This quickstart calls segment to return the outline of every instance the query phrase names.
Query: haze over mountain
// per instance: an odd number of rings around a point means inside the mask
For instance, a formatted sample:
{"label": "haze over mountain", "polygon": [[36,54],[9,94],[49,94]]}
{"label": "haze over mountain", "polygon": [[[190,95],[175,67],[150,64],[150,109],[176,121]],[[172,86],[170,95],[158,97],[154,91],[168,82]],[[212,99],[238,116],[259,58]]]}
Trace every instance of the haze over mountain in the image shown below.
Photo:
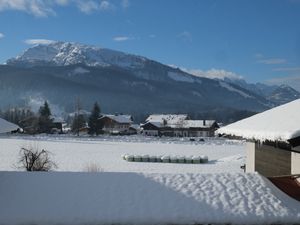
{"label": "haze over mountain", "polygon": [[155,113],[190,113],[196,115],[200,114],[213,116],[219,113],[225,116],[240,111],[251,111],[258,112],[300,97],[300,93],[287,86],[269,86],[262,84],[250,84],[240,79],[211,79],[192,75],[179,69],[143,57],[103,48],[75,43],[65,42],[53,42],[48,44],[32,46],[17,57],[7,60],[6,65],[0,65],[0,108],[8,107],[15,104],[26,105],[38,99],[46,99],[63,110],[69,112],[74,110],[74,106],[77,96],[81,99],[83,108],[89,109],[95,101],[99,102],[103,111],[112,113],[116,112],[129,113],[136,115]]}

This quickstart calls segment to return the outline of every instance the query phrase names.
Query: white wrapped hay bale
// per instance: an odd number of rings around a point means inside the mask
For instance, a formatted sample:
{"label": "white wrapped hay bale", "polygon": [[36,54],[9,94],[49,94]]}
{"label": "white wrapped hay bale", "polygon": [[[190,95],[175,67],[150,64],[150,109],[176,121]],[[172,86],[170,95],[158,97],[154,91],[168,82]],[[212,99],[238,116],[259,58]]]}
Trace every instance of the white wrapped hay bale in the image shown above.
{"label": "white wrapped hay bale", "polygon": [[186,158],[185,156],[185,163],[192,163],[193,161],[192,162],[192,157],[191,156],[187,156]]}
{"label": "white wrapped hay bale", "polygon": [[203,163],[207,163],[208,161],[208,156],[207,156],[204,155],[200,157],[200,162]]}
{"label": "white wrapped hay bale", "polygon": [[162,157],[164,156],[161,155],[156,157],[156,162],[162,162]]}
{"label": "white wrapped hay bale", "polygon": [[127,155],[129,154],[125,155],[125,160],[131,162],[135,161],[134,160],[134,156],[132,155]]}
{"label": "white wrapped hay bale", "polygon": [[149,155],[143,155],[142,158],[142,162],[149,162]]}
{"label": "white wrapped hay bale", "polygon": [[134,155],[134,161],[137,162],[141,162],[142,161],[142,157],[139,155]]}
{"label": "white wrapped hay bale", "polygon": [[157,157],[155,156],[150,156],[149,158],[149,162],[157,162]]}
{"label": "white wrapped hay bale", "polygon": [[175,156],[171,156],[170,158],[170,162],[173,163],[177,163],[178,161],[177,162],[177,157]]}
{"label": "white wrapped hay bale", "polygon": [[169,163],[170,161],[170,156],[162,156],[161,159],[163,163]]}
{"label": "white wrapped hay bale", "polygon": [[178,163],[185,163],[185,157],[183,156],[179,156],[177,157]]}
{"label": "white wrapped hay bale", "polygon": [[195,164],[200,164],[201,160],[200,156],[193,156],[192,158],[192,162]]}

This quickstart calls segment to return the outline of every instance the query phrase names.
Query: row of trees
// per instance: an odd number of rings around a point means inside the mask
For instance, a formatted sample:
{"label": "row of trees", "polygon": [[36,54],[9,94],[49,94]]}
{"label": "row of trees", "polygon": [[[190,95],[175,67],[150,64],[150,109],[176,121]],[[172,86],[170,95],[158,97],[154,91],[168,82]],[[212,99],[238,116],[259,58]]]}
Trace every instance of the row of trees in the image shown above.
{"label": "row of trees", "polygon": [[[33,134],[40,133],[52,133],[54,129],[62,129],[62,124],[56,123],[52,115],[50,107],[47,101],[45,101],[36,114],[28,109],[20,108],[12,108],[0,113],[0,117],[18,125],[23,128],[25,132]],[[69,119],[71,127],[72,132],[79,134],[80,130],[87,127],[89,135],[98,135],[102,133],[103,125],[99,119],[101,116],[101,110],[99,105],[96,101],[89,116],[83,115],[78,106],[77,112]]]}
{"label": "row of trees", "polygon": [[16,107],[8,109],[4,111],[1,111],[0,109],[0,117],[4,119],[20,126],[20,121],[24,120],[25,119],[34,115],[34,114],[30,109],[26,108],[19,108]]}
{"label": "row of trees", "polygon": [[102,133],[103,124],[102,123],[99,119],[102,115],[101,114],[101,110],[99,105],[96,101],[95,103],[91,112],[91,113],[87,119],[85,116],[86,115],[81,114],[79,109],[77,112],[76,112],[72,122],[71,129],[73,132],[79,134],[80,130],[83,128],[87,127],[88,129],[88,134],[93,135],[98,135]]}

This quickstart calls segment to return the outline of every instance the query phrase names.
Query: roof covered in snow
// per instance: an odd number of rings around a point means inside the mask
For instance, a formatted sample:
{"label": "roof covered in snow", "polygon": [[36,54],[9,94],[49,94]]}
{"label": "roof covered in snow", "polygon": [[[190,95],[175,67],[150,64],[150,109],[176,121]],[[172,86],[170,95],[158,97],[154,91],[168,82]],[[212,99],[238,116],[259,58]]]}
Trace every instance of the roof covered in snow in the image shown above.
{"label": "roof covered in snow", "polygon": [[152,114],[154,115],[150,115],[146,120],[146,122],[151,122],[149,123],[156,124],[160,123],[162,124],[167,123],[168,125],[175,124],[179,124],[183,122],[183,121],[188,119],[188,115],[186,114]]}
{"label": "roof covered in snow", "polygon": [[220,134],[225,134],[234,136],[238,136],[244,138],[265,141],[263,140],[278,141],[282,141],[286,142],[289,140],[300,136],[300,99],[299,99],[283,105],[282,105],[250,117],[231,124],[227,126],[220,128],[217,132]]}
{"label": "roof covered in snow", "polygon": [[138,124],[132,124],[131,123],[130,128],[132,128],[136,130],[140,130],[140,125]]}
{"label": "roof covered in snow", "polygon": [[209,128],[217,121],[213,120],[185,120],[183,123],[183,127],[186,128]]}
{"label": "roof covered in snow", "polygon": [[8,133],[12,131],[14,131],[18,129],[19,129],[19,125],[18,127],[17,125],[7,121],[1,118],[0,119],[0,134],[3,133]]}
{"label": "roof covered in snow", "polygon": [[63,118],[58,116],[53,116],[53,115],[49,118],[51,118],[53,123],[64,123],[65,122]]}
{"label": "roof covered in snow", "polygon": [[132,120],[132,116],[130,115],[114,115],[106,114],[108,115],[103,115],[103,117],[101,118],[107,117],[119,123],[130,123],[134,122]]}
{"label": "roof covered in snow", "polygon": [[[0,198],[0,224],[30,225],[28,224],[50,225],[59,224],[63,225],[96,224],[100,225],[111,224],[219,224],[298,224],[300,220],[300,203],[283,193],[265,178],[257,174],[157,174],[119,173],[67,173],[63,172],[39,173],[9,172],[0,172],[1,187]],[[31,191],[34,186],[36,191]]]}
{"label": "roof covered in snow", "polygon": [[157,114],[153,114],[155,115],[150,115],[146,120],[145,124],[150,123],[155,126],[159,128],[161,127],[182,128],[208,128],[212,126],[216,121],[214,120],[190,120],[188,119],[188,115],[184,114],[163,114],[159,115]]}

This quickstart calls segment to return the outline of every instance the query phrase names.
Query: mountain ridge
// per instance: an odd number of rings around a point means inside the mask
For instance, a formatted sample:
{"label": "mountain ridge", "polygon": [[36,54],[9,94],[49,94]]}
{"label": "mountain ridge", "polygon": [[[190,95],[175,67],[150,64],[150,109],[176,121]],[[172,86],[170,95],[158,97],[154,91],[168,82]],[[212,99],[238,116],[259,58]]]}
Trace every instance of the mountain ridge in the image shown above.
{"label": "mountain ridge", "polygon": [[[226,109],[239,110],[262,111],[276,105],[275,101],[268,99],[260,93],[256,93],[246,84],[242,85],[229,79],[221,80],[195,76],[177,68],[171,67],[147,58],[108,49],[68,42],[56,42],[51,44],[34,46],[26,50],[20,55],[7,61],[6,65],[0,66],[1,84],[3,88],[0,99],[3,108],[8,99],[13,102],[29,94],[35,93],[45,97],[55,104],[61,105],[67,111],[71,111],[75,97],[81,95],[87,105],[98,100],[105,110],[110,112],[139,113],[188,112],[194,113],[215,112],[222,109]],[[21,79],[26,88],[17,85],[11,80],[10,75],[17,81]],[[13,95],[15,99],[9,98],[5,90],[18,90]],[[284,102],[289,100],[290,95],[286,94]],[[43,88],[39,88],[39,83],[44,84]],[[44,85],[50,82],[54,85]],[[62,83],[55,87],[55,83]],[[63,96],[64,101],[59,97]]]}

